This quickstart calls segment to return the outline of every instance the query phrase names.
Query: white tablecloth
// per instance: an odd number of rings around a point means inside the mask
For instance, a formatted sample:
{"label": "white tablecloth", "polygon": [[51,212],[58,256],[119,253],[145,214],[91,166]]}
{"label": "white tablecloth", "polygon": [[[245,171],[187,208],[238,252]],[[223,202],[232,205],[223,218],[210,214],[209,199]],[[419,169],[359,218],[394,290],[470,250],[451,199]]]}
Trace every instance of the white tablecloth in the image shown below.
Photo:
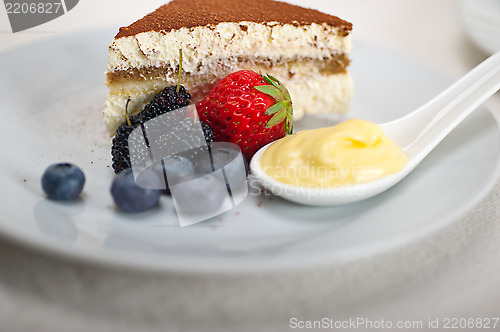
{"label": "white tablecloth", "polygon": [[[314,320],[345,322],[361,319],[369,320],[375,328],[384,322],[413,324],[425,331],[438,320],[441,328],[448,318],[500,318],[500,187],[498,183],[492,192],[470,211],[446,227],[395,250],[338,266],[293,272],[221,277],[172,274],[153,274],[115,270],[64,261],[0,239],[0,331],[96,331],[285,331]],[[460,77],[487,56],[470,42],[462,29],[457,0],[349,0],[329,0],[330,12],[353,22],[355,38],[374,43],[419,60],[455,79]],[[87,29],[91,26],[114,24],[118,27],[128,23],[157,7],[163,1],[83,0],[66,15],[46,24],[21,33],[11,34],[5,10],[0,9],[0,51],[31,42]],[[500,114],[500,97],[498,93],[485,103],[495,115]],[[315,1],[310,0],[309,6],[314,7]]]}

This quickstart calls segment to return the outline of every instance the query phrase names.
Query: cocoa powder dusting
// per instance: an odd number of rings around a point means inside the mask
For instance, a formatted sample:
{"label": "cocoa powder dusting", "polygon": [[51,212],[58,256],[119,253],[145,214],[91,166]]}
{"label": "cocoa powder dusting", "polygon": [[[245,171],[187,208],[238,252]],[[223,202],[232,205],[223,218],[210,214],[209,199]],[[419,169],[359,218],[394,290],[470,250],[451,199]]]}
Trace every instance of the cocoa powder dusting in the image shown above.
{"label": "cocoa powder dusting", "polygon": [[156,31],[169,32],[183,27],[188,28],[213,25],[223,22],[239,22],[246,21],[258,23],[277,22],[282,24],[307,25],[314,23],[323,23],[340,28],[343,35],[347,35],[352,29],[352,24],[337,17],[314,10],[272,0],[174,0],[166,4],[127,27],[121,27],[115,38],[133,36],[139,33],[150,31]]}

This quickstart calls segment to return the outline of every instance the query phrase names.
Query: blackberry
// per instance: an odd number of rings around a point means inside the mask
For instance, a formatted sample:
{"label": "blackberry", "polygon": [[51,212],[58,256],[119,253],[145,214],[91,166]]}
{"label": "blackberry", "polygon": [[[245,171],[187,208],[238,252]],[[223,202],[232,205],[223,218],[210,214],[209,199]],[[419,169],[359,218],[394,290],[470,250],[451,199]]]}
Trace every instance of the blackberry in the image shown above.
{"label": "blackberry", "polygon": [[134,117],[133,121],[138,121],[139,123],[143,123],[160,115],[173,110],[181,107],[188,106],[190,103],[191,96],[185,89],[181,84],[179,87],[179,92],[176,91],[177,87],[173,86],[167,87],[155,96],[152,102],[151,102],[145,106],[144,110]]}
{"label": "blackberry", "polygon": [[[172,86],[168,87],[163,90],[154,97],[153,101],[146,105],[143,111],[136,115],[129,117],[130,125],[126,122],[119,126],[113,141],[111,152],[113,162],[112,166],[115,172],[118,173],[123,170],[131,167],[130,157],[128,143],[129,136],[134,129],[152,119],[158,116],[182,107],[188,106],[190,102],[190,95],[181,84],[177,93],[177,86]],[[206,143],[213,142],[214,138],[213,131],[208,125],[201,123]],[[168,132],[164,134],[161,139],[168,140],[170,135]],[[185,123],[192,122],[189,118]]]}
{"label": "blackberry", "polygon": [[[204,140],[200,137],[198,125],[193,123],[193,118],[186,118],[165,130],[160,127],[160,131],[154,130],[158,128],[148,128],[148,137],[155,139],[161,143],[157,148],[158,152],[166,156],[171,149],[168,142],[172,142],[169,144],[178,151],[187,151],[197,147],[204,147],[209,143],[214,141],[214,135],[212,129],[206,124],[198,120],[203,131]],[[168,117],[164,118],[168,121]],[[165,149],[165,153],[161,151]]]}
{"label": "blackberry", "polygon": [[[134,135],[134,138],[128,142],[131,150],[134,154],[132,162],[137,165],[146,166],[150,157],[148,151],[144,149],[144,138],[154,145],[155,159],[171,156],[180,156],[186,158],[191,162],[194,163],[198,156],[208,149],[207,145],[214,141],[214,135],[212,129],[206,124],[200,121],[194,122],[192,118],[185,118],[179,121],[178,116],[174,115],[172,119],[168,113],[161,116],[158,123],[148,126],[145,133],[145,137],[141,135]],[[203,134],[199,132],[201,127]]]}
{"label": "blackberry", "polygon": [[111,151],[113,163],[112,166],[115,172],[118,173],[123,170],[131,167],[129,153],[128,142],[128,138],[130,134],[135,128],[134,126],[129,126],[128,127],[126,123],[119,126],[116,133],[112,143],[112,151]]}

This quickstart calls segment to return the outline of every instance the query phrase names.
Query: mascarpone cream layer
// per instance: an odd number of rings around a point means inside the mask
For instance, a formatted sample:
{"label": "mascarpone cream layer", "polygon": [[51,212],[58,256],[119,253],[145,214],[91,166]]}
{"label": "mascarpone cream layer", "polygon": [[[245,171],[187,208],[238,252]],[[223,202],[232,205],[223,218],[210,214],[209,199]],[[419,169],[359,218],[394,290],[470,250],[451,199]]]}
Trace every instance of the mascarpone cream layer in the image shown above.
{"label": "mascarpone cream layer", "polygon": [[352,46],[350,35],[342,36],[338,28],[324,24],[314,24],[303,26],[295,26],[291,24],[282,24],[275,22],[260,24],[246,21],[235,23],[220,23],[214,26],[187,28],[166,32],[149,31],[132,36],[115,39],[109,47],[108,73],[118,70],[126,70],[130,68],[163,67],[168,66],[172,68],[178,68],[179,49],[183,49],[183,71],[189,73],[204,74],[210,70],[209,61],[214,58],[225,58],[229,55],[236,56],[245,56],[251,53],[253,56],[274,59],[291,59],[299,57],[310,58],[327,58],[333,54],[350,53]]}
{"label": "mascarpone cream layer", "polygon": [[[306,77],[295,76],[291,79],[280,79],[289,91],[292,99],[294,112],[294,120],[300,119],[305,113],[314,114],[335,114],[342,115],[348,112],[354,89],[354,85],[351,77],[349,73],[341,73],[339,74],[325,75],[317,74]],[[140,82],[130,82],[129,95],[117,94],[110,94],[106,102],[103,114],[105,124],[110,135],[114,135],[118,126],[125,121],[125,108],[129,97],[130,99],[128,110],[130,111],[130,105],[134,105],[135,110],[130,113],[133,114],[140,110],[151,100],[155,93],[159,92],[165,85],[160,82],[150,81],[142,81]],[[189,84],[183,84],[189,92],[191,92]]]}

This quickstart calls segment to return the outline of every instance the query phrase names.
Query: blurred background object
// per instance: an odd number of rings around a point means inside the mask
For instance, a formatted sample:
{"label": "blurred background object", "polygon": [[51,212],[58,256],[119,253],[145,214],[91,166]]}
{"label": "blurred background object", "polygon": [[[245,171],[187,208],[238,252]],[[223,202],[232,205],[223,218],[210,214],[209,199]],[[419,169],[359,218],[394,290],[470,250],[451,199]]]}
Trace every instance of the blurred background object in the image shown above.
{"label": "blurred background object", "polygon": [[500,51],[500,0],[461,0],[460,5],[460,14],[464,31],[474,44],[487,54],[491,54]]}

